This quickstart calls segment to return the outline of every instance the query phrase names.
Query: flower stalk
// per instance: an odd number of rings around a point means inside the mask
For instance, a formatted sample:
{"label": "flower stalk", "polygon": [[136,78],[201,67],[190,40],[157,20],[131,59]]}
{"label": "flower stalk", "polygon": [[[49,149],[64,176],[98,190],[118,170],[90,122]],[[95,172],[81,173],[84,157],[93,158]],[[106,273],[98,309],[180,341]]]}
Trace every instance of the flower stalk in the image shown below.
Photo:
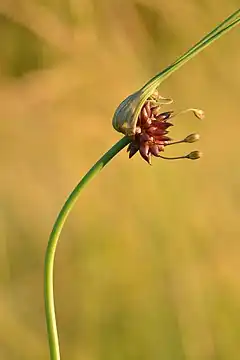
{"label": "flower stalk", "polygon": [[[45,255],[44,274],[44,288],[45,310],[48,336],[51,360],[60,360],[60,354],[58,337],[54,302],[53,279],[54,261],[57,244],[65,222],[69,214],[83,189],[89,182],[96,175],[107,165],[109,161],[119,153],[125,146],[129,145],[129,153],[134,155],[134,151],[141,149],[141,154],[149,163],[149,150],[152,145],[151,154],[160,157],[167,158],[159,154],[162,146],[170,145],[171,141],[166,136],[165,132],[168,126],[166,120],[172,116],[172,113],[167,112],[160,114],[156,110],[151,112],[151,116],[157,117],[160,116],[161,123],[154,123],[156,129],[147,130],[147,136],[152,132],[159,143],[153,143],[150,138],[148,145],[149,147],[146,152],[145,142],[139,138],[139,142],[134,143],[136,134],[140,134],[137,124],[139,120],[139,115],[146,104],[147,99],[151,103],[157,100],[158,105],[170,103],[171,99],[164,99],[159,96],[156,100],[155,92],[161,83],[188,61],[231,29],[240,23],[240,8],[210,32],[200,41],[196,44],[169,66],[154,77],[141,88],[122,102],[117,109],[113,118],[113,127],[118,131],[126,135],[103,155],[81,180],[77,185],[69,196],[62,208],[57,218],[50,235]],[[202,156],[200,151],[193,151],[187,155],[174,158],[186,158],[194,160]],[[192,142],[197,141],[199,136],[196,134],[191,134],[182,140],[176,142]],[[149,117],[143,112],[140,119],[145,119],[145,127]],[[189,109],[192,111],[196,110],[200,118],[202,113],[197,109]]]}
{"label": "flower stalk", "polygon": [[54,300],[53,283],[53,274],[55,253],[59,237],[65,222],[68,216],[84,187],[88,184],[90,180],[98,174],[110,161],[114,157],[129,143],[130,139],[126,136],[121,139],[100,158],[80,181],[69,196],[62,208],[57,218],[50,235],[45,256],[44,275],[44,287],[45,309],[47,327],[50,353],[50,360],[60,360],[60,353],[56,321]]}

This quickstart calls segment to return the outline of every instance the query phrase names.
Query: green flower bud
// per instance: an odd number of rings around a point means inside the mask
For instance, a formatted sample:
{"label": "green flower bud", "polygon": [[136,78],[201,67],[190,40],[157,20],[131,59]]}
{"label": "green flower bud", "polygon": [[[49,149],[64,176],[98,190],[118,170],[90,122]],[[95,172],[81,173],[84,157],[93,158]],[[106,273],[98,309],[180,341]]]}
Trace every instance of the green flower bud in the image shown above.
{"label": "green flower bud", "polygon": [[193,160],[195,160],[201,158],[203,155],[203,153],[197,150],[195,151],[193,151],[186,156],[186,158]]}
{"label": "green flower bud", "polygon": [[198,141],[200,139],[200,135],[196,133],[195,133],[188,135],[184,140],[184,142],[188,143],[192,143]]}

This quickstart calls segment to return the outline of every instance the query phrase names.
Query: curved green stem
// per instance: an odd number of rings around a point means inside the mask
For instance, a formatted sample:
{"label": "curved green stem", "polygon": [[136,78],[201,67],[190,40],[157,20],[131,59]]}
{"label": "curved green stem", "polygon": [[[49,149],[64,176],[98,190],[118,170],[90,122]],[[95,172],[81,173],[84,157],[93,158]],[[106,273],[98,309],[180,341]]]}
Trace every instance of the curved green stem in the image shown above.
{"label": "curved green stem", "polygon": [[60,360],[60,355],[59,344],[56,321],[54,301],[53,282],[53,271],[55,254],[58,241],[64,224],[69,214],[77,200],[82,190],[94,176],[98,174],[104,166],[106,166],[110,160],[130,142],[130,138],[124,137],[119,141],[99,159],[96,163],[81,180],[77,185],[69,196],[62,208],[58,216],[51,232],[45,256],[44,275],[44,287],[45,309],[47,327],[51,360]]}
{"label": "curved green stem", "polygon": [[202,51],[216,40],[236,26],[240,24],[240,9],[238,9],[233,13],[221,23],[218,25],[198,42],[187,51],[175,61],[170,65],[151,79],[145,84],[141,90],[150,92],[154,90],[159,86],[162,81],[166,79],[177,70],[181,67],[192,58]]}

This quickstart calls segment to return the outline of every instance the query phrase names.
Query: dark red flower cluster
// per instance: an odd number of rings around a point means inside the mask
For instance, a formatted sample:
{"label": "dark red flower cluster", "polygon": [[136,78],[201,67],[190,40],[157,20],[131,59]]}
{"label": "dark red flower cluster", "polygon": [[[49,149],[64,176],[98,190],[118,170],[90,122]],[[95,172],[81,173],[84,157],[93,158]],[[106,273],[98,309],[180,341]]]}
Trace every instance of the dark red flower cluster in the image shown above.
{"label": "dark red flower cluster", "polygon": [[152,156],[173,160],[176,159],[189,159],[194,160],[198,159],[202,156],[201,152],[197,150],[193,151],[186,155],[171,157],[162,156],[160,153],[164,151],[166,145],[170,145],[184,143],[192,143],[198,141],[200,136],[198,134],[194,133],[187,136],[181,140],[173,141],[168,135],[168,128],[173,125],[168,120],[174,116],[186,113],[191,112],[199,119],[204,119],[204,113],[201,109],[191,108],[182,111],[176,114],[173,111],[161,112],[161,107],[165,104],[169,104],[173,102],[172,99],[167,99],[160,96],[157,90],[156,90],[151,97],[147,99],[142,108],[138,117],[137,121],[135,134],[132,138],[127,150],[129,153],[129,158],[133,157],[138,151],[144,160],[151,164]]}
{"label": "dark red flower cluster", "polygon": [[153,156],[160,157],[160,152],[164,151],[164,147],[169,143],[171,139],[167,135],[169,131],[167,129],[174,124],[167,121],[172,115],[173,111],[159,113],[160,108],[155,101],[147,100],[142,108],[137,121],[136,133],[133,140],[129,145],[127,150],[129,153],[129,159],[133,156],[139,151],[144,160],[151,164],[151,157]]}

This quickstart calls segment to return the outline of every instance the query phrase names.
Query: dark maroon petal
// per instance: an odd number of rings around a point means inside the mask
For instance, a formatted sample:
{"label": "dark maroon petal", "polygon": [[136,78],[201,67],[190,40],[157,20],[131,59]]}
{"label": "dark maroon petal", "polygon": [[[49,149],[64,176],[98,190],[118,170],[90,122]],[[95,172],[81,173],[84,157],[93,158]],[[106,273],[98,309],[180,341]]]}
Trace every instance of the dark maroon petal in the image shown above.
{"label": "dark maroon petal", "polygon": [[159,136],[163,135],[167,133],[167,131],[162,129],[150,130],[151,128],[148,130],[148,134],[154,136],[152,137]]}
{"label": "dark maroon petal", "polygon": [[136,142],[132,142],[131,144],[130,142],[129,151],[129,159],[131,158],[138,152],[139,148],[138,144]]}
{"label": "dark maroon petal", "polygon": [[135,137],[135,141],[134,139],[133,143],[136,143],[138,146],[140,142],[140,135],[142,134],[136,134]]}
{"label": "dark maroon petal", "polygon": [[148,153],[150,154],[146,157],[145,157],[141,155],[144,160],[148,162],[147,163],[151,165],[151,153]]}
{"label": "dark maroon petal", "polygon": [[131,141],[129,145],[128,144],[127,152],[131,151],[131,149],[135,148],[139,149],[139,141],[138,143],[137,139],[133,139],[135,140]]}
{"label": "dark maroon petal", "polygon": [[172,124],[163,122],[153,121],[151,126],[147,129],[147,132],[154,133],[156,132],[154,131],[164,131],[169,128]]}
{"label": "dark maroon petal", "polygon": [[147,130],[148,133],[153,133],[159,128],[155,126],[154,126],[150,126]]}
{"label": "dark maroon petal", "polygon": [[164,112],[160,114],[157,116],[156,117],[157,120],[165,120],[170,118],[173,113],[173,111],[166,111],[168,112]]}
{"label": "dark maroon petal", "polygon": [[151,139],[151,134],[147,134],[145,131],[144,133],[140,134],[139,139],[141,143],[144,142],[152,140]]}
{"label": "dark maroon petal", "polygon": [[165,125],[165,129],[167,129],[172,126],[173,126],[173,124],[168,122],[165,122],[164,125]]}
{"label": "dark maroon petal", "polygon": [[156,120],[156,121],[153,122],[153,126],[160,128],[166,129],[172,126],[173,126],[173,124],[168,122],[164,122]]}
{"label": "dark maroon petal", "polygon": [[171,141],[172,139],[170,137],[166,136],[162,136],[162,140],[167,141]]}
{"label": "dark maroon petal", "polygon": [[153,155],[157,157],[158,155],[159,157],[159,149],[158,145],[154,144],[150,146],[150,151]]}
{"label": "dark maroon petal", "polygon": [[140,150],[139,150],[141,155],[145,161],[146,160],[149,164],[150,163],[149,150],[149,145],[146,143],[144,143],[140,145]]}
{"label": "dark maroon petal", "polygon": [[166,129],[174,125],[168,122],[165,122],[157,120],[156,120],[152,122],[152,127],[155,127],[159,129]]}

